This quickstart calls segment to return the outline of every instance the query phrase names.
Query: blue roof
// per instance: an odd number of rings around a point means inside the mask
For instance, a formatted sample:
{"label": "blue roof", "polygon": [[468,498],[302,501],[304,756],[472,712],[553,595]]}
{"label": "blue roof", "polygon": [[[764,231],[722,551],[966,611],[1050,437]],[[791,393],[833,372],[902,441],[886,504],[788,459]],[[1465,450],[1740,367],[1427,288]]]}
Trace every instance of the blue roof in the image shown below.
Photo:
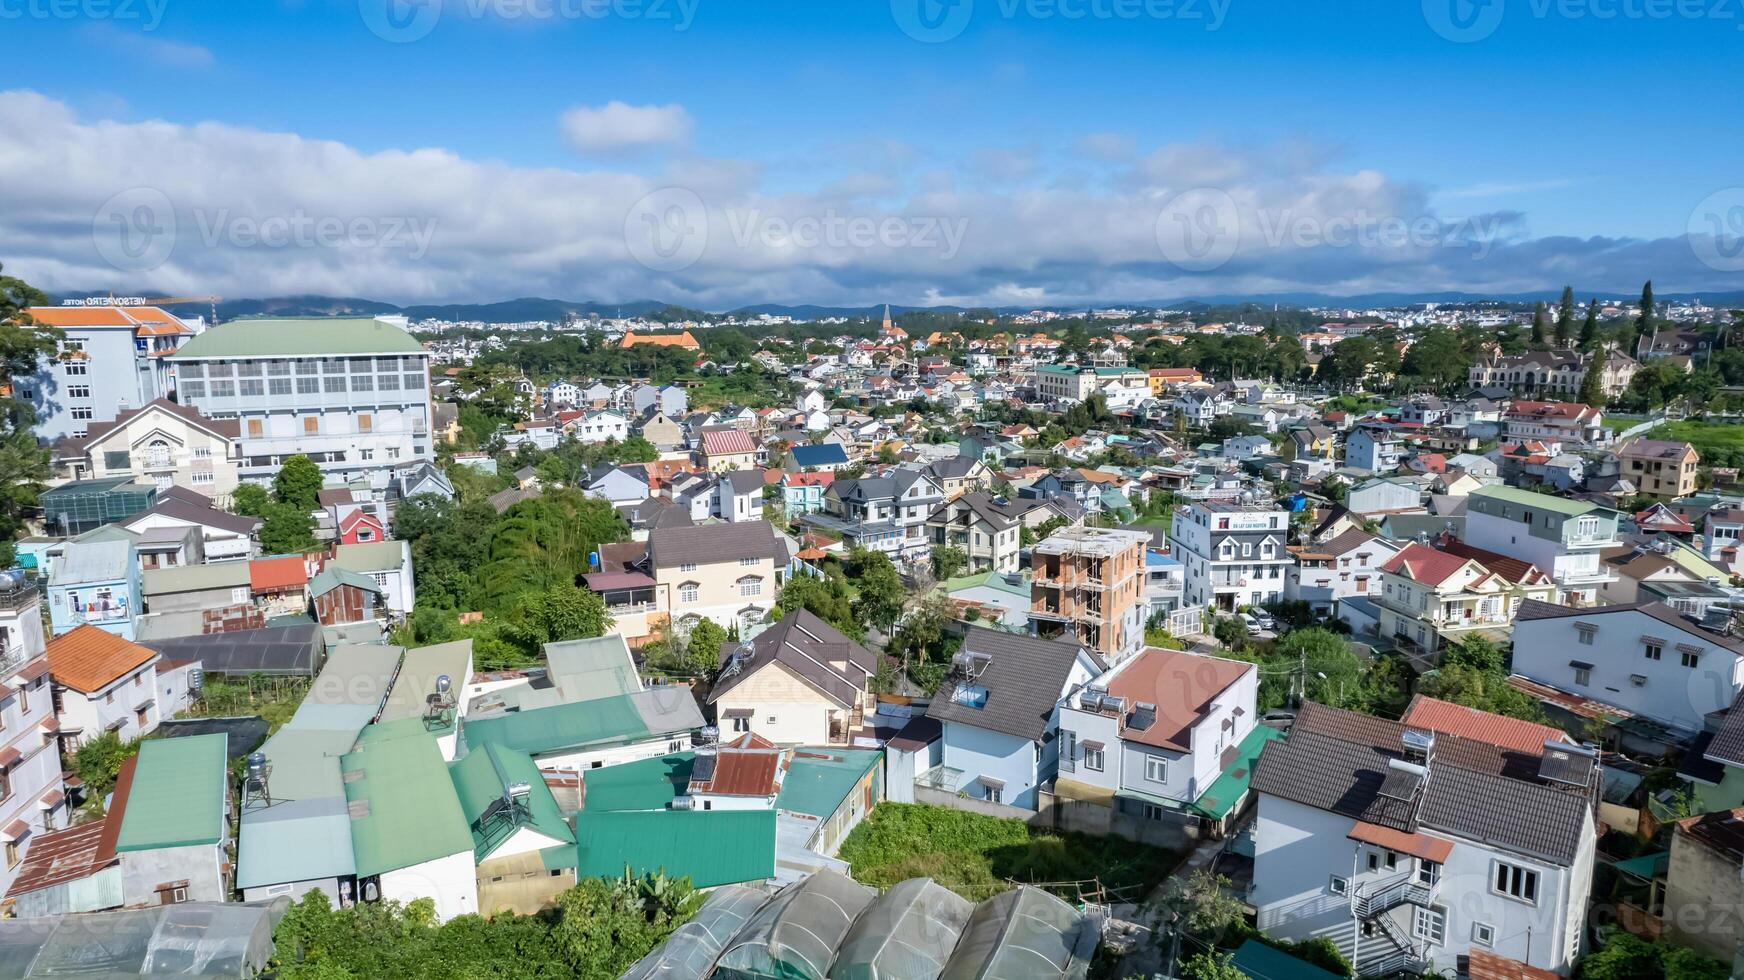
{"label": "blue roof", "polygon": [[1236,951],[1233,958],[1233,966],[1254,980],[1334,980],[1338,975],[1291,956],[1255,939],[1248,939]]}
{"label": "blue roof", "polygon": [[1167,567],[1178,566],[1182,563],[1166,554],[1147,550],[1146,555],[1146,567]]}
{"label": "blue roof", "polygon": [[790,454],[796,466],[807,467],[840,464],[846,464],[848,460],[845,450],[841,445],[833,443],[815,445],[797,446],[790,448]]}

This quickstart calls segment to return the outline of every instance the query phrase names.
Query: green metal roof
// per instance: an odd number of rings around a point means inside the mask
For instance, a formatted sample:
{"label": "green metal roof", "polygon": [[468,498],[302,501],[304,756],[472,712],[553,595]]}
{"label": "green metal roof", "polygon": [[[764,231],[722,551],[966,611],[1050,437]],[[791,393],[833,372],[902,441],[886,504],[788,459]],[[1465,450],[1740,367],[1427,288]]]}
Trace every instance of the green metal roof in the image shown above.
{"label": "green metal roof", "polygon": [[[307,590],[311,597],[319,597],[343,585],[348,585],[375,594],[382,594],[383,590],[374,579],[360,573],[341,567],[335,563],[330,563],[308,582]],[[214,566],[192,566],[196,567],[216,567]]]}
{"label": "green metal roof", "polygon": [[1471,493],[1472,498],[1500,500],[1540,510],[1572,517],[1605,510],[1596,504],[1500,485],[1479,488]]}
{"label": "green metal roof", "polygon": [[474,750],[487,743],[496,742],[523,752],[536,754],[557,749],[636,740],[649,736],[651,732],[628,694],[556,705],[476,720],[468,719],[463,724],[466,741]]}
{"label": "green metal roof", "polygon": [[1338,975],[1291,956],[1256,939],[1249,939],[1236,950],[1233,959],[1233,966],[1254,980],[1336,980]]}
{"label": "green metal roof", "polygon": [[141,744],[116,849],[121,852],[217,843],[223,839],[226,816],[225,789],[228,780],[227,737],[223,732],[182,738],[150,739]]}
{"label": "green metal roof", "polygon": [[777,808],[823,818],[833,814],[861,778],[882,759],[882,749],[833,749],[803,748],[795,751],[776,803]]}
{"label": "green metal roof", "polygon": [[570,697],[593,698],[632,693],[643,688],[623,635],[609,634],[601,637],[547,643],[542,647],[551,677]]}
{"label": "green metal roof", "polygon": [[[573,843],[574,838],[536,764],[526,754],[492,744],[449,765],[449,772],[462,810],[471,827],[476,860],[482,861],[520,827],[529,827],[557,841]],[[513,820],[495,821],[488,825],[480,822],[487,808],[502,798],[505,786],[522,782],[529,784],[528,813]]]}
{"label": "green metal roof", "polygon": [[472,853],[475,843],[437,742],[416,718],[367,726],[359,735],[356,748],[341,759],[342,780],[351,821],[351,835],[357,875],[368,876],[410,867],[459,853]]}
{"label": "green metal roof", "polygon": [[1616,862],[1614,866],[1617,871],[1650,881],[1657,876],[1665,875],[1669,870],[1670,852],[1656,852]]}
{"label": "green metal roof", "polygon": [[145,595],[160,595],[179,592],[241,587],[250,585],[249,561],[228,561],[204,564],[164,567],[145,570],[142,574],[142,589]]}
{"label": "green metal roof", "polygon": [[985,587],[1004,592],[1023,598],[1027,602],[1030,597],[1030,590],[1025,586],[1011,582],[1002,574],[992,570],[950,579],[944,583],[944,589],[948,594],[972,588]]}
{"label": "green metal roof", "polygon": [[1268,742],[1283,738],[1282,731],[1259,724],[1238,745],[1235,758],[1192,806],[1213,820],[1222,819],[1241,801],[1248,791],[1255,765],[1263,748]]}
{"label": "green metal roof", "polygon": [[351,317],[308,317],[235,320],[208,330],[190,340],[168,358],[175,361],[199,358],[288,356],[326,356],[422,353],[423,348],[410,334],[394,325],[373,318]]}
{"label": "green metal roof", "polygon": [[661,811],[600,812],[584,811],[576,816],[577,876],[620,877],[627,867],[635,875],[661,871],[670,877],[688,877],[699,888],[771,878],[775,870],[776,812],[768,810]]}
{"label": "green metal roof", "polygon": [[692,770],[695,753],[683,752],[588,771],[583,774],[584,808],[587,812],[648,810],[664,810],[673,799],[686,791]]}
{"label": "green metal roof", "polygon": [[368,573],[400,568],[405,556],[402,542],[393,538],[375,542],[344,544],[337,546],[333,561],[338,567],[359,573]]}

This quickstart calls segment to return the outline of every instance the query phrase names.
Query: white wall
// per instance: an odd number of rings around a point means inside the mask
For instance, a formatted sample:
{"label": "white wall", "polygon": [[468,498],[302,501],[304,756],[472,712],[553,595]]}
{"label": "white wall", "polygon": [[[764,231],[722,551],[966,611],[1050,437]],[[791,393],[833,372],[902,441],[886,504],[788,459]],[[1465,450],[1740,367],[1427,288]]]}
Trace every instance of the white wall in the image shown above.
{"label": "white wall", "polygon": [[1036,788],[1038,780],[1037,742],[948,721],[943,723],[943,765],[963,772],[954,790],[965,792],[972,798],[982,798],[981,787],[974,781],[984,774],[1003,781],[1000,803],[1034,811],[1036,807]]}
{"label": "white wall", "polygon": [[[542,770],[583,771],[661,756],[674,751],[687,751],[693,746],[690,733],[681,733],[666,737],[653,738],[629,744],[571,752],[559,752],[535,756],[535,761]],[[676,743],[678,748],[671,747]]]}
{"label": "white wall", "polygon": [[380,896],[383,901],[392,900],[408,902],[425,896],[435,900],[437,920],[443,921],[478,911],[476,872],[473,860],[471,849],[410,867],[380,874]]}

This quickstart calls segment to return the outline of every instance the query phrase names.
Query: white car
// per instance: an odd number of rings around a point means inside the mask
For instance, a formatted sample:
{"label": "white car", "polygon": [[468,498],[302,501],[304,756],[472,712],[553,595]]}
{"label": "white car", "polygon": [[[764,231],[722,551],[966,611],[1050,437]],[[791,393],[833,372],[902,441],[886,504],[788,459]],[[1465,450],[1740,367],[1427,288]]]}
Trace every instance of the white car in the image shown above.
{"label": "white car", "polygon": [[1262,625],[1261,621],[1252,614],[1248,613],[1240,613],[1239,618],[1246,628],[1250,635],[1257,635],[1263,631],[1266,627]]}

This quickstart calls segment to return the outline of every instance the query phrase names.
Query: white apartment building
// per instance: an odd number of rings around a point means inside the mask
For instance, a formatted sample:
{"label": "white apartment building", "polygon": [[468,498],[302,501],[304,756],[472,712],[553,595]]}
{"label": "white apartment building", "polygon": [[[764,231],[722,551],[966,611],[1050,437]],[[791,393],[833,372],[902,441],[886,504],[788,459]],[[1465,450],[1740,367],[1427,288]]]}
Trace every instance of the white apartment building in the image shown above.
{"label": "white apartment building", "polygon": [[56,724],[41,616],[41,599],[37,588],[17,572],[0,574],[0,680],[6,692],[0,703],[0,813],[0,838],[4,839],[4,866],[0,868],[0,895],[10,889],[34,835],[67,826],[70,816],[61,779],[61,762],[54,733]]}
{"label": "white apartment building", "polygon": [[155,730],[163,713],[159,700],[156,667],[161,658],[155,651],[86,623],[54,639],[47,647],[48,666],[53,683],[54,709],[58,722],[58,738],[68,751],[112,731],[125,743]]}
{"label": "white apartment building", "polygon": [[1514,624],[1513,672],[1565,692],[1608,704],[1688,735],[1703,731],[1708,716],[1731,706],[1744,685],[1744,640],[1708,628],[1658,601],[1576,608],[1531,601],[1521,604]]}
{"label": "white apartment building", "polygon": [[238,420],[209,420],[190,408],[160,398],[140,408],[120,412],[113,421],[89,423],[87,436],[72,457],[61,451],[62,464],[72,479],[102,479],[112,477],[132,477],[134,482],[154,484],[160,491],[179,485],[225,504],[239,482],[240,445]]}
{"label": "white apartment building", "polygon": [[1596,846],[1596,817],[1601,781],[1595,753],[1571,744],[1541,741],[1537,752],[1523,752],[1512,736],[1528,723],[1486,715],[1482,741],[1308,703],[1300,711],[1288,737],[1264,747],[1251,787],[1256,796],[1254,888],[1250,896],[1261,931],[1280,939],[1326,938],[1334,943],[1363,976],[1436,969],[1452,975],[1464,955],[1488,952],[1560,974],[1567,973],[1581,952]]}
{"label": "white apartment building", "polygon": [[1469,494],[1464,541],[1472,546],[1531,563],[1548,574],[1557,585],[1559,602],[1590,605],[1597,603],[1600,588],[1618,579],[1601,561],[1601,551],[1621,545],[1617,537],[1619,513],[1595,504],[1503,486],[1488,486]]}
{"label": "white apartment building", "polygon": [[1284,596],[1287,569],[1295,562],[1287,551],[1289,513],[1275,506],[1199,502],[1175,513],[1170,530],[1171,554],[1184,565],[1184,603],[1189,606],[1206,605],[1226,614],[1244,606],[1260,606]]}
{"label": "white apartment building", "polygon": [[1399,544],[1353,528],[1320,544],[1291,549],[1294,564],[1287,569],[1285,584],[1285,599],[1307,602],[1316,615],[1329,615],[1334,611],[1339,600],[1352,597],[1380,597],[1382,590],[1381,567],[1400,550]]}
{"label": "white apartment building", "polygon": [[361,318],[241,319],[208,330],[169,356],[179,401],[211,419],[237,419],[240,426],[242,480],[260,482],[270,480],[288,456],[307,455],[332,479],[371,474],[385,483],[394,467],[433,458],[428,353],[403,329],[378,319]]}
{"label": "white apartment building", "polygon": [[193,336],[196,327],[155,306],[67,306],[27,308],[29,319],[58,329],[64,334],[56,360],[43,360],[36,373],[15,378],[18,396],[31,404],[36,414],[35,433],[50,444],[66,437],[83,438],[95,422],[113,422],[121,411],[137,409],[172,392],[175,384],[164,358]]}

